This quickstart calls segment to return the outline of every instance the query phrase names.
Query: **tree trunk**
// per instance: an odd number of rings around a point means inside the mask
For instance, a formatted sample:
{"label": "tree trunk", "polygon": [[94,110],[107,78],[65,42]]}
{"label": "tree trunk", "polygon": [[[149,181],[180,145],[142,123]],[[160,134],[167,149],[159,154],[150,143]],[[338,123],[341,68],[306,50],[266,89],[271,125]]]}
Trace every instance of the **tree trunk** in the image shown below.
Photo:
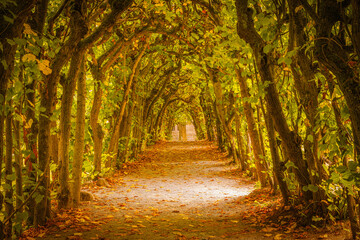
{"label": "tree trunk", "polygon": [[[308,126],[306,126],[306,136],[304,140],[304,155],[309,167],[310,177],[311,183],[316,186],[320,186],[322,181],[327,179],[322,165],[318,157],[318,144],[319,136],[317,124],[318,100],[318,95],[319,91],[314,80],[315,78],[311,59],[308,58],[303,47],[308,42],[303,31],[306,22],[301,10],[296,12],[298,6],[297,2],[293,0],[289,0],[290,23],[289,28],[289,50],[291,51],[295,47],[300,47],[297,52],[296,59],[291,65],[296,90],[299,94],[304,111],[309,122]],[[326,198],[326,193],[320,187],[318,192],[313,192],[313,199],[319,203]],[[297,65],[301,68],[301,74],[297,69]],[[324,206],[323,211],[327,211]]]}
{"label": "tree trunk", "polygon": [[158,140],[158,136],[161,130],[161,124],[163,116],[167,108],[171,103],[175,101],[175,99],[172,99],[171,101],[171,97],[176,93],[177,89],[175,89],[171,88],[169,93],[165,96],[163,98],[164,102],[158,114],[157,115],[154,128],[153,137],[154,135],[154,140],[156,141]]}
{"label": "tree trunk", "polygon": [[263,83],[270,83],[266,90],[265,99],[269,108],[268,110],[273,118],[276,129],[285,146],[291,160],[295,164],[296,168],[294,170],[297,180],[299,183],[302,194],[307,201],[312,199],[312,193],[309,191],[304,191],[303,187],[308,186],[311,182],[308,170],[301,151],[301,137],[289,129],[280,101],[271,69],[271,55],[264,52],[265,42],[256,31],[252,17],[252,10],[248,6],[248,1],[235,0],[238,20],[237,29],[239,37],[245,40],[252,47],[257,67]]}
{"label": "tree trunk", "polygon": [[[40,114],[39,123],[39,134],[38,138],[39,150],[39,169],[45,173],[44,179],[42,177],[41,187],[39,187],[39,192],[44,198],[36,205],[35,213],[34,226],[46,224],[47,208],[47,200],[49,176],[47,174],[49,166],[50,138],[51,126],[52,107],[57,90],[57,86],[62,68],[68,61],[72,53],[76,48],[82,37],[87,30],[83,23],[83,19],[81,9],[78,4],[81,6],[82,1],[77,1],[72,12],[71,19],[71,33],[69,38],[60,50],[51,65],[52,73],[45,77],[44,82],[41,88],[41,96],[40,107],[45,110]],[[62,199],[59,203],[63,204]],[[62,196],[65,193],[61,193]]]}
{"label": "tree trunk", "polygon": [[226,135],[227,136],[229,141],[234,162],[238,162],[237,156],[236,153],[236,149],[235,138],[233,134],[232,135],[232,130],[228,125],[226,121],[226,117],[225,109],[222,102],[223,100],[223,94],[221,84],[217,78],[217,71],[208,67],[207,67],[210,77],[213,83],[215,95],[215,103],[217,114],[217,115]]}
{"label": "tree trunk", "polygon": [[[15,150],[14,148],[15,154],[15,161],[14,166],[16,178],[16,209],[19,209],[17,213],[20,214],[23,212],[23,209],[20,209],[21,204],[22,206],[23,200],[23,176],[22,172],[23,164],[21,150],[21,140],[20,138],[21,134],[20,127],[20,123],[18,120],[14,120],[14,135],[16,146]],[[20,222],[16,233],[17,237],[21,236],[22,230],[22,222]]]}
{"label": "tree trunk", "polygon": [[[0,8],[2,16],[6,16],[10,18],[14,18],[14,22],[11,24],[3,17],[0,18],[0,29],[2,29],[0,33],[0,43],[2,46],[2,50],[0,56],[0,125],[0,169],[2,169],[4,160],[4,148],[5,144],[4,133],[4,126],[6,114],[5,112],[5,99],[8,86],[8,82],[12,72],[13,71],[14,59],[17,47],[16,44],[11,45],[8,40],[9,39],[20,38],[22,35],[22,31],[24,23],[26,22],[36,1],[34,0],[18,0],[13,3],[9,3],[6,9]],[[3,203],[3,194],[4,193],[0,192],[0,210],[2,209]],[[2,175],[0,171],[0,186],[2,186]]]}
{"label": "tree trunk", "polygon": [[[12,155],[13,151],[13,147],[12,126],[12,116],[13,112],[11,110],[12,106],[12,102],[11,99],[8,103],[9,108],[7,113],[6,120],[6,145],[5,178],[5,182],[6,186],[5,191],[5,209],[6,217],[7,217],[14,211],[13,200],[13,188],[12,179],[13,169],[12,171],[13,163]],[[11,218],[6,225],[5,228],[5,233],[6,239],[12,239],[12,228],[13,222]]]}
{"label": "tree trunk", "polygon": [[[98,72],[97,72],[95,80],[96,81],[94,85],[94,93],[93,102],[90,115],[90,124],[92,131],[92,135],[94,146],[94,172],[98,174],[101,173],[101,162],[102,150],[104,134],[101,124],[98,121],[102,100],[103,91],[101,85],[105,77],[102,73]],[[95,76],[94,73],[93,76]]]}
{"label": "tree trunk", "polygon": [[241,70],[235,67],[235,69],[238,81],[239,81],[240,89],[243,105],[248,127],[248,132],[250,136],[252,148],[254,156],[254,160],[256,169],[257,176],[262,188],[266,186],[266,170],[264,162],[265,160],[261,148],[260,141],[256,126],[255,119],[253,115],[253,110],[249,102],[245,100],[250,97],[250,96],[246,82],[246,80],[241,74]]}
{"label": "tree trunk", "polygon": [[[318,7],[318,18],[315,26],[316,30],[315,45],[315,55],[318,61],[328,68],[336,77],[340,88],[343,94],[348,107],[352,124],[352,130],[354,137],[354,149],[358,154],[360,151],[360,145],[358,141],[360,138],[360,92],[359,75],[356,71],[356,68],[353,69],[348,63],[352,58],[352,54],[345,50],[348,46],[338,38],[334,38],[332,31],[335,24],[337,24],[337,17],[344,15],[346,10],[340,2],[334,2],[330,0],[323,0]],[[358,1],[352,1],[352,5],[354,8],[352,19],[356,19],[352,26],[354,26],[355,34],[351,40],[358,54],[359,48],[358,50],[360,40],[356,38],[359,34],[359,17],[360,19],[359,5]],[[359,158],[355,160],[359,163]]]}
{"label": "tree trunk", "polygon": [[[324,76],[327,77],[327,82],[328,80],[329,86],[330,98],[332,99],[331,103],[335,117],[336,124],[338,128],[338,135],[339,141],[343,142],[345,146],[346,145],[350,145],[349,139],[351,139],[350,133],[347,130],[343,123],[341,116],[341,111],[337,101],[338,98],[335,95],[334,89],[335,89],[334,81],[332,75],[329,73],[323,72]],[[347,194],[346,200],[348,209],[348,216],[353,237],[355,240],[360,231],[359,220],[359,215],[357,210],[357,205],[354,196],[349,194],[347,189],[344,190]],[[346,157],[343,157],[343,165],[348,167],[348,161]],[[345,155],[345,148],[341,147],[341,155]]]}
{"label": "tree trunk", "polygon": [[77,79],[77,104],[76,123],[75,136],[73,164],[73,171],[72,169],[73,177],[73,188],[72,192],[73,196],[73,207],[78,207],[80,203],[80,197],[82,169],[83,158],[85,142],[84,140],[85,136],[85,129],[86,97],[86,78],[85,61],[83,57],[79,75]]}
{"label": "tree trunk", "polygon": [[216,138],[218,146],[220,150],[220,151],[224,152],[225,150],[223,135],[221,123],[217,113],[215,102],[214,100],[213,107],[215,115],[216,131]]}
{"label": "tree trunk", "polygon": [[61,103],[60,128],[60,149],[59,153],[61,161],[59,177],[60,189],[58,196],[58,208],[67,208],[71,206],[71,198],[69,182],[69,162],[71,123],[71,110],[73,103],[73,97],[75,92],[76,82],[79,77],[79,70],[81,67],[82,61],[85,51],[77,49],[71,60],[69,72],[68,77],[63,84],[63,94]]}
{"label": "tree trunk", "polygon": [[123,99],[121,103],[119,111],[119,115],[118,115],[113,129],[112,134],[107,152],[110,156],[107,160],[107,166],[110,167],[112,166],[113,157],[111,156],[115,155],[116,151],[115,146],[119,139],[120,127],[121,122],[123,119],[124,114],[126,106],[128,102],[130,91],[134,82],[138,72],[138,68],[140,65],[140,61],[142,58],[149,45],[149,41],[147,40],[142,50],[137,57],[132,68],[132,73],[126,86],[126,88],[124,92]]}
{"label": "tree trunk", "polygon": [[[33,168],[33,164],[37,164],[38,157],[37,152],[38,121],[35,115],[35,107],[34,109],[36,98],[36,93],[35,89],[36,85],[34,79],[30,84],[26,85],[25,90],[26,88],[26,99],[27,97],[26,106],[26,120],[28,125],[31,123],[30,127],[24,129],[24,139],[27,139],[26,146],[26,150],[30,153],[25,160],[25,164],[28,170],[28,184],[27,182],[24,189],[25,195],[30,193],[36,184],[37,173],[35,168]],[[36,204],[34,198],[31,198],[27,204],[28,212],[29,216],[28,219],[28,223],[32,224],[34,220],[34,212]]]}
{"label": "tree trunk", "polygon": [[126,115],[123,120],[124,122],[124,127],[120,135],[122,137],[126,139],[123,142],[124,145],[122,150],[117,159],[122,162],[127,162],[129,157],[129,153],[130,143],[133,139],[132,135],[131,134],[133,130],[133,117],[135,112],[136,100],[135,100],[137,96],[136,95],[137,88],[135,84],[133,87],[131,96],[131,100],[132,100],[130,105],[128,105],[129,108]]}
{"label": "tree trunk", "polygon": [[178,125],[179,133],[179,141],[187,141],[186,130],[186,124],[181,123]]}
{"label": "tree trunk", "polygon": [[237,141],[238,145],[238,150],[240,154],[240,160],[239,158],[241,172],[242,171],[245,171],[247,168],[247,161],[248,159],[244,151],[244,146],[242,133],[241,128],[241,120],[237,110],[235,113],[236,134]]}
{"label": "tree trunk", "polygon": [[[38,83],[37,79],[33,79],[32,82],[26,85],[26,93],[27,101],[25,101],[26,107],[26,120],[28,124],[31,123],[30,127],[24,131],[25,138],[27,139],[26,146],[27,151],[32,152],[27,158],[25,162],[27,165],[29,171],[28,175],[29,179],[24,189],[25,195],[30,193],[34,189],[32,189],[36,184],[37,174],[36,170],[32,165],[38,163],[37,149],[38,149],[37,143],[38,131],[38,120],[35,115],[36,93],[36,88]],[[44,29],[45,20],[47,16],[47,12],[48,4],[49,0],[37,0],[36,3],[35,10],[28,22],[32,30],[38,34],[42,36]],[[28,201],[27,206],[29,215],[28,219],[28,223],[31,224],[34,222],[34,217],[36,205],[34,197]],[[38,59],[42,59],[42,51],[37,56]]]}
{"label": "tree trunk", "polygon": [[206,94],[204,90],[203,90],[200,97],[200,103],[202,110],[204,114],[206,130],[207,140],[212,141],[216,140],[215,139],[214,127],[212,123],[212,108],[211,104],[206,97]]}
{"label": "tree trunk", "polygon": [[136,156],[138,156],[137,155],[141,149],[141,145],[143,137],[142,124],[143,126],[143,110],[144,102],[143,98],[136,93],[136,97],[134,99],[135,104],[134,115],[135,122],[134,123],[134,128],[132,134],[133,140],[130,148],[132,149],[132,154]]}
{"label": "tree trunk", "polygon": [[282,195],[284,201],[284,205],[288,205],[289,203],[289,191],[286,183],[284,180],[284,174],[283,170],[281,166],[280,158],[277,147],[275,132],[274,123],[273,125],[273,120],[270,115],[271,114],[266,114],[269,115],[265,118],[267,129],[269,141],[271,155],[273,163],[273,169],[274,175],[279,185],[280,191]]}
{"label": "tree trunk", "polygon": [[190,112],[193,122],[194,127],[196,132],[197,139],[200,140],[205,139],[205,133],[203,128],[202,121],[201,120],[203,119],[201,113],[201,109],[198,105],[196,106],[192,106],[191,112]]}

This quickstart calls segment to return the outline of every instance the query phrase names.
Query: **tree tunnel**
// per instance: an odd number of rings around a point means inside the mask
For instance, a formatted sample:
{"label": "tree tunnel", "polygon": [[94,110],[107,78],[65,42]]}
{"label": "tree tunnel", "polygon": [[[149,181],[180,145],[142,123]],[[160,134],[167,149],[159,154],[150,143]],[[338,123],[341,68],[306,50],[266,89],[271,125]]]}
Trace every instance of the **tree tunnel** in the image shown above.
{"label": "tree tunnel", "polygon": [[301,202],[313,206],[312,211],[322,217],[342,218],[342,211],[348,214],[354,239],[360,230],[358,209],[360,116],[359,62],[360,4],[357,0],[334,1],[330,0],[309,1],[305,0],[232,1],[176,0],[76,0],[1,0],[0,5],[0,145],[0,209],[6,237],[20,233],[23,223],[36,226],[44,225],[51,216],[51,200],[56,200],[58,208],[78,207],[80,200],[80,189],[83,181],[112,173],[129,161],[135,161],[142,151],[159,140],[170,140],[174,126],[191,123],[194,127],[197,139],[215,142],[221,151],[226,151],[239,169],[258,181],[260,187],[269,187],[280,191],[285,205]]}

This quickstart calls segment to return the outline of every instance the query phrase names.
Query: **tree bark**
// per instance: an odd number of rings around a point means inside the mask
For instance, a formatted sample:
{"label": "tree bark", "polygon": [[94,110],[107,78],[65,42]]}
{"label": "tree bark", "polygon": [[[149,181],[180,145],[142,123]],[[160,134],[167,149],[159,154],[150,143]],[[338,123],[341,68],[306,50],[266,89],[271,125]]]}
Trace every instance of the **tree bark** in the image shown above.
{"label": "tree bark", "polygon": [[73,171],[72,169],[73,175],[73,192],[72,190],[73,198],[72,196],[73,202],[73,207],[78,207],[80,203],[80,197],[82,169],[83,158],[85,142],[85,119],[86,107],[85,109],[86,103],[86,78],[85,61],[83,57],[79,75],[77,79],[77,105],[76,122],[75,137],[74,150]]}
{"label": "tree bark", "polygon": [[[27,20],[36,1],[34,0],[18,0],[13,4],[9,4],[6,9],[0,8],[1,13],[2,11],[2,16],[7,16],[12,18],[13,14],[15,16],[14,21],[12,24],[6,21],[4,17],[1,17],[0,22],[0,29],[2,29],[0,33],[0,42],[2,46],[2,52],[0,55],[0,168],[1,170],[3,165],[4,159],[4,148],[5,144],[4,133],[4,127],[6,115],[5,110],[5,99],[8,86],[8,82],[13,69],[15,53],[18,45],[9,43],[8,39],[20,38],[22,34],[23,25]],[[3,194],[1,191],[0,196],[0,209],[2,209],[3,203]],[[0,172],[0,186],[2,186],[2,176]]]}
{"label": "tree bark", "polygon": [[[38,138],[39,150],[39,169],[45,173],[48,172],[49,162],[50,161],[49,156],[50,139],[52,108],[53,102],[54,102],[61,70],[68,61],[72,53],[76,48],[82,37],[87,31],[87,28],[84,28],[82,13],[80,12],[81,8],[77,4],[81,5],[81,0],[72,6],[76,8],[72,12],[70,23],[71,29],[70,37],[60,50],[51,65],[52,73],[45,77],[44,82],[41,87],[41,96],[40,107],[45,110],[40,114],[39,123],[39,134]],[[41,186],[39,189],[39,193],[45,197],[36,205],[34,224],[36,226],[46,224],[47,207],[48,181],[49,176],[46,173],[45,176],[42,180]]]}
{"label": "tree bark", "polygon": [[90,118],[90,124],[92,131],[92,135],[94,146],[94,172],[98,174],[101,173],[101,162],[102,150],[104,134],[101,124],[98,121],[100,111],[101,107],[103,91],[101,86],[103,81],[105,77],[103,73],[99,72],[95,73],[98,74],[96,78],[93,78],[97,81],[94,84],[94,94],[93,101],[91,109]]}
{"label": "tree bark", "polygon": [[234,162],[238,163],[238,159],[236,153],[236,149],[235,138],[232,132],[232,130],[229,126],[226,121],[226,114],[225,109],[222,102],[223,102],[223,94],[222,87],[220,82],[217,78],[217,70],[215,70],[207,66],[210,78],[213,83],[215,95],[215,105],[217,113],[217,115],[226,135],[227,136],[229,141]]}
{"label": "tree bark", "polygon": [[[27,123],[31,123],[31,125],[28,129],[24,130],[24,134],[27,140],[26,145],[27,150],[32,153],[26,158],[28,159],[24,162],[28,165],[29,172],[28,174],[29,180],[24,189],[25,195],[32,192],[33,188],[36,184],[37,174],[36,170],[32,165],[38,163],[37,149],[38,149],[37,141],[38,133],[38,120],[35,115],[36,93],[38,83],[37,79],[33,79],[32,82],[26,85],[26,95],[27,101],[25,101],[26,107],[26,119]],[[48,4],[49,0],[38,0],[36,3],[35,10],[28,22],[32,30],[41,36],[43,35],[45,20],[47,16]],[[28,223],[31,224],[34,222],[34,217],[36,205],[34,197],[27,202],[28,213],[29,211]],[[37,56],[38,59],[42,59],[42,51]]]}
{"label": "tree bark", "polygon": [[[320,62],[336,76],[340,88],[343,94],[349,110],[352,123],[352,130],[354,138],[354,149],[358,154],[360,151],[360,144],[358,141],[360,138],[360,103],[360,91],[359,76],[349,63],[347,62],[351,60],[352,53],[358,53],[358,47],[359,41],[357,37],[359,34],[359,5],[358,1],[353,1],[352,5],[354,8],[353,19],[356,19],[352,26],[353,26],[356,34],[351,37],[352,45],[357,52],[347,51],[347,46],[339,39],[334,37],[332,31],[335,24],[339,21],[345,21],[344,24],[348,24],[345,19],[342,19],[342,15],[345,15],[346,2],[334,2],[330,0],[322,0],[318,7],[318,16],[314,18],[316,23],[315,27],[316,31],[315,44],[315,55],[318,61]],[[309,14],[309,12],[315,13],[311,8],[305,8]],[[359,163],[359,158],[355,160]]]}
{"label": "tree bark", "polygon": [[[6,114],[6,150],[5,173],[5,182],[6,186],[5,191],[5,209],[6,217],[10,216],[13,211],[14,211],[13,198],[13,188],[12,179],[13,169],[12,171],[13,163],[12,153],[13,151],[13,146],[12,125],[13,113],[11,109],[12,107],[12,101],[10,100],[7,105],[9,106],[8,111]],[[7,224],[6,223],[5,229],[5,233],[6,239],[12,239],[12,228],[13,222],[11,218]]]}
{"label": "tree bark", "polygon": [[180,123],[179,125],[178,123],[179,135],[179,141],[187,141],[186,128],[186,124],[182,123]]}
{"label": "tree bark", "polygon": [[235,69],[238,81],[239,81],[241,96],[248,127],[248,132],[250,136],[252,148],[254,156],[254,160],[256,168],[257,178],[261,185],[261,187],[265,187],[267,182],[265,170],[266,171],[264,162],[265,160],[261,148],[259,136],[256,125],[252,107],[248,101],[246,101],[250,96],[246,82],[246,80],[241,74],[241,70],[236,66]]}
{"label": "tree bark", "polygon": [[212,104],[210,103],[206,93],[207,90],[202,90],[202,92],[200,98],[200,103],[202,110],[204,114],[206,130],[207,140],[212,141],[216,140],[215,139],[214,127],[213,125]]}
{"label": "tree bark", "polygon": [[205,133],[203,127],[203,120],[200,106],[196,105],[192,105],[190,113],[192,118],[194,127],[196,132],[197,139],[200,140],[205,139]]}
{"label": "tree bark", "polygon": [[311,183],[309,174],[301,149],[301,137],[294,132],[290,130],[285,118],[280,101],[271,69],[271,55],[264,52],[265,42],[256,31],[252,17],[252,9],[248,7],[248,0],[235,0],[238,20],[237,27],[238,36],[251,45],[256,62],[257,67],[263,83],[270,83],[266,90],[265,99],[269,107],[268,111],[269,111],[274,121],[275,127],[280,137],[285,145],[287,151],[292,162],[295,164],[296,168],[294,169],[297,180],[299,183],[302,194],[305,200],[311,200],[312,196],[311,192],[302,190],[304,186],[307,186]]}
{"label": "tree bark", "polygon": [[[15,188],[16,196],[16,209],[19,209],[17,213],[22,213],[23,211],[24,210],[19,207],[22,205],[23,201],[23,173],[22,175],[23,164],[21,150],[21,140],[20,138],[21,134],[20,127],[20,123],[18,120],[14,120],[14,139],[16,144],[16,148],[14,149],[15,153],[15,161],[14,166],[16,178],[16,190]],[[17,237],[21,236],[22,230],[22,223],[19,223],[19,228],[16,232]]]}
{"label": "tree bark", "polygon": [[141,60],[149,44],[149,43],[148,39],[142,50],[137,57],[132,68],[132,73],[130,76],[123,95],[123,99],[120,106],[119,113],[116,120],[112,133],[112,134],[107,152],[110,156],[107,161],[107,166],[110,167],[112,166],[113,157],[115,153],[115,146],[119,139],[120,129],[120,125],[124,115],[125,109],[127,105],[129,98],[130,91],[132,87],[134,81],[137,76],[138,68],[140,64],[140,60]]}
{"label": "tree bark", "polygon": [[290,195],[289,190],[285,181],[284,180],[284,173],[282,168],[281,165],[280,157],[278,152],[276,140],[275,131],[273,120],[269,114],[266,115],[269,115],[265,118],[267,129],[269,141],[271,155],[273,163],[273,171],[277,181],[279,185],[280,191],[282,195],[284,201],[284,205],[288,205],[289,203],[289,197]]}
{"label": "tree bark", "polygon": [[58,208],[67,208],[71,206],[71,200],[69,180],[69,159],[70,145],[71,121],[71,110],[73,103],[73,97],[75,92],[76,82],[79,77],[79,70],[81,67],[82,61],[85,51],[77,49],[73,55],[70,65],[69,73],[67,78],[63,84],[63,92],[61,104],[60,127],[60,147],[59,154],[61,159],[59,176],[60,190],[58,196]]}
{"label": "tree bark", "polygon": [[[301,104],[308,120],[308,124],[306,127],[306,136],[304,140],[304,155],[309,168],[311,183],[316,186],[320,185],[322,180],[326,180],[327,178],[325,171],[318,157],[318,143],[319,135],[317,123],[318,105],[318,97],[319,91],[314,80],[315,80],[315,76],[311,59],[305,54],[305,50],[303,46],[308,42],[303,31],[306,22],[301,10],[296,12],[297,2],[293,0],[288,1],[290,15],[289,38],[289,51],[293,50],[295,47],[299,47],[296,56],[296,60],[291,64],[291,68],[294,79],[295,87],[300,97]],[[319,188],[319,191],[313,193],[313,199],[320,203],[321,201],[326,199],[326,195],[324,191]],[[300,67],[301,73],[297,69],[297,65]]]}
{"label": "tree bark", "polygon": [[238,111],[237,110],[235,114],[236,132],[236,137],[238,145],[238,149],[240,156],[239,158],[240,166],[241,171],[245,171],[247,168],[247,162],[248,158],[245,153],[242,133],[241,128],[241,121],[240,116],[238,113]]}

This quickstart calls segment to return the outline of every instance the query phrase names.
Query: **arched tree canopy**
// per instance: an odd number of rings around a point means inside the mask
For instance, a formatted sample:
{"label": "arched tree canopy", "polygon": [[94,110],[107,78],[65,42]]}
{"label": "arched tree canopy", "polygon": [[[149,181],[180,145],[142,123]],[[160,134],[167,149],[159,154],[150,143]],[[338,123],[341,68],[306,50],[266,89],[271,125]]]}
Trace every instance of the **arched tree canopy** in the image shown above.
{"label": "arched tree canopy", "polygon": [[350,219],[353,236],[359,233],[358,211],[360,115],[359,57],[360,41],[360,3],[356,0],[222,0],[121,0],[0,0],[0,39],[0,171],[0,207],[4,237],[11,237],[12,233],[19,235],[24,221],[31,225],[44,225],[51,216],[51,199],[56,199],[60,209],[79,205],[81,182],[110,174],[129,160],[134,160],[146,146],[159,140],[170,139],[175,125],[194,124],[198,140],[216,141],[221,150],[227,151],[238,168],[259,181],[259,187],[270,186],[273,190],[280,189],[285,206],[300,201],[314,205],[313,212],[324,217]]}

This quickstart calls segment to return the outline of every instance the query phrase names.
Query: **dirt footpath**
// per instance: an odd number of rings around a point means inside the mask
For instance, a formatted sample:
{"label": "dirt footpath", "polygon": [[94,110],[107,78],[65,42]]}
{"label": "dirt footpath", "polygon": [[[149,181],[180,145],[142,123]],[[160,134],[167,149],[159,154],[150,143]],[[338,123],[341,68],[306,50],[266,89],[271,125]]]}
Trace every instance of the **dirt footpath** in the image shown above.
{"label": "dirt footpath", "polygon": [[93,193],[95,197],[94,201],[83,204],[82,208],[76,211],[64,212],[58,215],[57,225],[46,230],[39,239],[165,239],[263,239],[294,239],[289,235],[277,231],[263,232],[260,226],[243,222],[241,217],[253,206],[249,204],[239,204],[239,199],[245,198],[253,189],[254,184],[231,173],[231,167],[224,155],[208,142],[199,141],[195,142],[166,142],[156,145],[144,153],[151,160],[146,162],[136,171],[130,171],[115,179],[110,188],[103,187],[83,189]]}

